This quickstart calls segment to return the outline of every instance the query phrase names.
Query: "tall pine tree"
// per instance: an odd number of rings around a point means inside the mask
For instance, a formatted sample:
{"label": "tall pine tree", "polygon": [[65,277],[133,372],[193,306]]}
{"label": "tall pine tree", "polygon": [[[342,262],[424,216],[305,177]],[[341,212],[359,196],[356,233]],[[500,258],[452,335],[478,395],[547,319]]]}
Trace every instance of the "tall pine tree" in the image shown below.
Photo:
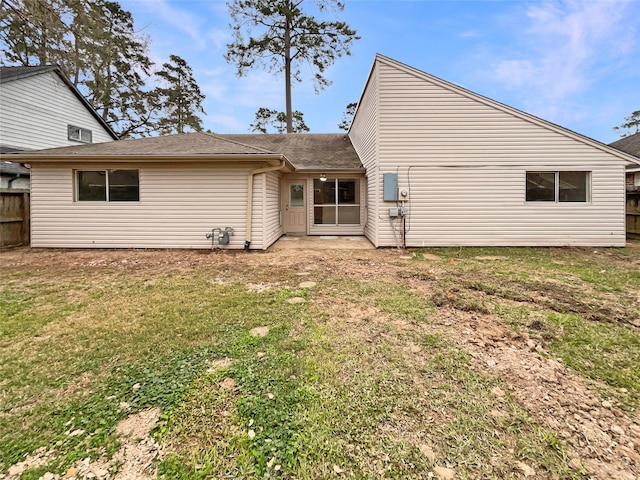
{"label": "tall pine tree", "polygon": [[[285,112],[280,112],[276,110],[272,110],[267,108],[262,107],[255,113],[255,122],[249,125],[251,132],[268,133],[269,127],[273,127],[277,133],[281,134],[286,132],[287,126],[286,116]],[[293,131],[290,133],[304,133],[310,131],[309,127],[305,124],[302,112],[296,110],[293,113]]]}
{"label": "tall pine tree", "polygon": [[101,116],[122,138],[150,133],[154,107],[150,94],[145,87],[145,80],[149,77],[152,63],[147,54],[147,39],[138,35],[134,27],[133,17],[116,2],[101,0],[89,4],[88,18],[79,27],[86,57],[86,78],[83,82],[89,90],[88,98]]}
{"label": "tall pine tree", "polygon": [[156,97],[146,84],[153,65],[148,56],[148,40],[136,31],[132,15],[121,7],[118,2],[109,0],[0,0],[2,7],[0,11],[0,52],[4,64],[25,66],[56,63],[87,98],[101,116],[121,138],[146,135],[152,133],[159,108],[155,101]]}
{"label": "tall pine tree", "polygon": [[[269,71],[279,73],[284,71],[285,87],[287,133],[293,132],[292,83],[302,81],[301,65],[310,65],[317,93],[332,83],[324,76],[325,69],[332,65],[339,56],[349,55],[352,42],[360,38],[345,22],[320,20],[303,11],[304,0],[235,0],[228,5],[233,22],[234,42],[227,45],[228,49],[226,56],[227,61],[236,64],[238,76],[245,75],[249,69],[259,66],[265,67]],[[327,10],[342,11],[345,5],[339,0],[315,0],[319,13]]]}
{"label": "tall pine tree", "polygon": [[74,13],[69,0],[1,0],[0,19],[0,41],[2,45],[3,62],[25,66],[30,66],[46,64],[65,64],[65,53],[70,45],[68,25],[63,21],[64,17]]}
{"label": "tall pine tree", "polygon": [[162,106],[162,115],[157,124],[160,134],[183,133],[188,129],[196,131],[202,131],[202,121],[197,112],[205,113],[202,104],[205,98],[201,92],[193,76],[192,70],[185,60],[176,55],[170,55],[170,63],[164,63],[162,69],[155,74],[161,79],[164,85],[160,86],[156,89],[158,103]]}

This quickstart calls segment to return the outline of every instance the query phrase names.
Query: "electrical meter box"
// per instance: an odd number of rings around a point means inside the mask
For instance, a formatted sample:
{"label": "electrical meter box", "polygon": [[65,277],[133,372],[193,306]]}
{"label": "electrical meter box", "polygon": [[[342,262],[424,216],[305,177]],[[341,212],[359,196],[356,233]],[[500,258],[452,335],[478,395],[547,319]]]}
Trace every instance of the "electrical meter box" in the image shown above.
{"label": "electrical meter box", "polygon": [[383,173],[383,197],[384,201],[398,201],[398,177],[397,173]]}

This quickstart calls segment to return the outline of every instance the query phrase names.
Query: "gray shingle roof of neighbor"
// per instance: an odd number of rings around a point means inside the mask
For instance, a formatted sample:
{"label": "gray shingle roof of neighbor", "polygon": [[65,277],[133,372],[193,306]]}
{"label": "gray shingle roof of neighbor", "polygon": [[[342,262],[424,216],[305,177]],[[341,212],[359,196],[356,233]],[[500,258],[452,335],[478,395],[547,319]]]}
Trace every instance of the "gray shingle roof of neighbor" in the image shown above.
{"label": "gray shingle roof of neighbor", "polygon": [[4,83],[10,81],[30,76],[49,71],[54,71],[58,68],[54,65],[41,65],[39,66],[4,66],[0,67],[0,83]]}
{"label": "gray shingle roof of neighbor", "polygon": [[627,136],[609,144],[612,147],[630,154],[640,157],[640,132]]}
{"label": "gray shingle roof of neighbor", "polygon": [[217,155],[275,155],[284,155],[295,168],[301,170],[362,169],[362,164],[346,134],[231,134],[185,133],[164,136],[125,140],[95,144],[88,144],[27,152],[28,156],[33,159],[50,157],[87,158],[94,156],[135,157],[133,156],[186,157]]}
{"label": "gray shingle roof of neighbor", "polygon": [[30,170],[15,163],[6,161],[0,161],[0,173],[3,174],[15,175],[30,176]]}

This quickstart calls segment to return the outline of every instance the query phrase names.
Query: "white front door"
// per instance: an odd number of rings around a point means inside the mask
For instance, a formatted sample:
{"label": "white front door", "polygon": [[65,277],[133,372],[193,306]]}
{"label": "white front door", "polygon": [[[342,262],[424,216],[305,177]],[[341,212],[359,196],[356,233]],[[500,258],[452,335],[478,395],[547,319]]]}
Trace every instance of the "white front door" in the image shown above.
{"label": "white front door", "polygon": [[307,219],[306,204],[306,198],[305,194],[306,180],[292,180],[287,182],[286,187],[284,211],[284,223],[285,233],[292,234],[306,234],[307,230],[306,217]]}

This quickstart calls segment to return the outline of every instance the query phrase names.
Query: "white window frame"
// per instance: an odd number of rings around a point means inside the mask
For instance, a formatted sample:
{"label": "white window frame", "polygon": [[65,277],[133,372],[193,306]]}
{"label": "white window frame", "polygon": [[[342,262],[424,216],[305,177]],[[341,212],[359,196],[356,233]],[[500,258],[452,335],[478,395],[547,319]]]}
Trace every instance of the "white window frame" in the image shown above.
{"label": "white window frame", "polygon": [[[555,171],[551,170],[527,170],[525,173],[525,192],[524,190],[525,203],[530,204],[561,204],[565,205],[572,204],[582,204],[591,203],[592,193],[592,171],[584,170],[559,170]],[[527,178],[530,173],[543,174],[554,174],[554,200],[527,200]],[[560,173],[582,173],[586,174],[585,196],[585,200],[575,201],[564,201],[560,200]]]}
{"label": "white window frame", "polygon": [[92,143],[92,131],[88,129],[83,128],[72,125],[68,125],[68,139],[74,141],[85,143]]}
{"label": "white window frame", "polygon": [[[97,203],[101,202],[106,203],[136,203],[140,202],[140,170],[133,168],[125,168],[111,169],[97,168],[95,169],[80,169],[74,170],[74,184],[75,188],[74,197],[75,202],[84,203]],[[121,170],[138,171],[138,200],[112,200],[109,198],[110,194],[110,172],[115,171],[119,171]],[[94,200],[80,199],[80,185],[79,181],[81,172],[103,172],[105,175],[105,200]]]}
{"label": "white window frame", "polygon": [[[324,181],[320,177],[315,177],[311,179],[312,187],[317,179],[323,183],[335,181],[334,202],[330,204],[316,204],[314,199],[312,207],[314,210],[314,221],[313,226],[317,228],[342,227],[352,227],[361,225],[362,211],[362,206],[361,202],[362,198],[362,184],[359,177],[343,176],[335,176],[328,178],[326,176]],[[339,198],[339,181],[353,181],[357,192],[358,192],[356,203],[350,204],[340,203]],[[315,207],[327,208],[330,207],[334,207],[336,223],[315,223]],[[340,207],[358,207],[358,223],[339,223],[340,213]]]}

